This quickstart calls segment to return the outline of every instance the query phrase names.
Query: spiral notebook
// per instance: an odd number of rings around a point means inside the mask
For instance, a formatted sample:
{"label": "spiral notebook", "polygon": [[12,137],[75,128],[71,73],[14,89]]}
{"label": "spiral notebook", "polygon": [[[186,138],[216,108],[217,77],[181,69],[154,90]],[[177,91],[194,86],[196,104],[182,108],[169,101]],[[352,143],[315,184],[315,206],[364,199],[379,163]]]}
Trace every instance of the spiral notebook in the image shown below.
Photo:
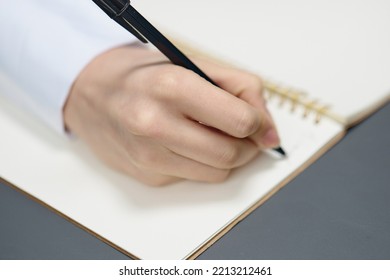
{"label": "spiral notebook", "polygon": [[[161,188],[147,187],[109,169],[99,162],[80,141],[61,138],[4,99],[0,99],[0,125],[2,132],[0,139],[0,178],[131,257],[143,259],[193,259],[219,238],[335,144],[344,134],[349,126],[356,123],[389,101],[390,85],[390,35],[389,1],[340,1],[320,4],[309,1],[239,1],[163,1],[131,1],[152,22],[163,27],[169,26],[170,33],[186,41],[186,50],[220,57],[225,61],[263,75],[267,92],[268,106],[274,117],[281,136],[283,146],[290,155],[284,160],[271,152],[266,151],[248,165],[235,171],[227,182],[220,184],[205,184],[187,181]],[[0,77],[1,90],[15,95],[21,89],[3,74]]]}

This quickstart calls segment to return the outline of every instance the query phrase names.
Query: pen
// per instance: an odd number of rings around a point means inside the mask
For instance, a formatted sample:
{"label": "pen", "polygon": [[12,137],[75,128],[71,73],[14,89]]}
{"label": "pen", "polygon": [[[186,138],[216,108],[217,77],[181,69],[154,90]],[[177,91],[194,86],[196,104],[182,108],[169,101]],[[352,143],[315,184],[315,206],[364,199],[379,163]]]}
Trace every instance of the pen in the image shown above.
{"label": "pen", "polygon": [[[150,42],[166,56],[172,63],[193,71],[206,80],[216,86],[219,86],[210,78],[164,36],[132,6],[130,0],[93,0],[108,16],[119,24],[139,39],[141,42],[146,43]],[[283,156],[286,156],[285,151],[280,147],[272,149]]]}

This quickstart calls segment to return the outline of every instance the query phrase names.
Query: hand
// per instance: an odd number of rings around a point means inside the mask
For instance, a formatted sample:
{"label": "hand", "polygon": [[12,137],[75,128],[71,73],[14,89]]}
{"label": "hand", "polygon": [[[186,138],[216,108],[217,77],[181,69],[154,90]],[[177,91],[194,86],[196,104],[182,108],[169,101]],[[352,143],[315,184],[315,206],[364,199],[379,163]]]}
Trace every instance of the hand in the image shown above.
{"label": "hand", "polygon": [[126,46],[109,51],[96,58],[84,69],[75,82],[64,109],[64,118],[67,129],[85,141],[100,158],[110,166],[133,177],[142,182],[151,185],[163,185],[182,179],[187,179],[208,182],[219,182],[225,180],[233,169],[247,163],[255,157],[260,149],[279,146],[279,138],[262,96],[262,85],[259,78],[249,73],[200,60],[193,61],[222,88],[215,87],[191,71],[172,64],[159,53],[141,48]]}

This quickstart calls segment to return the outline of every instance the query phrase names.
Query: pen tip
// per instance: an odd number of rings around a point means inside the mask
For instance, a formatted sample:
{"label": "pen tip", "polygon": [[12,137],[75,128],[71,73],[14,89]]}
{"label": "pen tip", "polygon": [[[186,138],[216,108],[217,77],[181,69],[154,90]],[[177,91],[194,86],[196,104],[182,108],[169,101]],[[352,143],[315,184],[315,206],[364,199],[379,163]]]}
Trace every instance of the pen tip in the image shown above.
{"label": "pen tip", "polygon": [[283,148],[282,147],[279,147],[272,149],[277,152],[284,157],[288,156],[287,155]]}

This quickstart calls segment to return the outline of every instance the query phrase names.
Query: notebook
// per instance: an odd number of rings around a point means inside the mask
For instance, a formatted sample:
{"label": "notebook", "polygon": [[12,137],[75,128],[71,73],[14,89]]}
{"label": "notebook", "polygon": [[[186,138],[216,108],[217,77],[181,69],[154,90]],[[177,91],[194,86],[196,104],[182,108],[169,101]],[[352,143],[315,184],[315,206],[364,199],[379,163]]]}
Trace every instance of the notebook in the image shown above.
{"label": "notebook", "polygon": [[[289,155],[285,160],[266,150],[248,165],[235,171],[227,182],[219,184],[206,184],[187,181],[160,188],[145,186],[108,168],[98,161],[83,143],[62,138],[4,98],[0,98],[0,125],[2,133],[0,140],[0,177],[10,185],[25,193],[129,256],[141,259],[193,259],[308,166],[342,138],[349,126],[358,122],[390,100],[390,91],[390,19],[387,12],[390,8],[389,1],[345,1],[330,2],[244,0],[239,2],[226,0],[170,1],[135,0],[131,3],[153,23],[185,42],[186,51],[206,54],[264,76],[269,108],[273,115],[282,139],[282,145]],[[0,78],[0,90],[15,93],[21,89],[2,72]]]}

